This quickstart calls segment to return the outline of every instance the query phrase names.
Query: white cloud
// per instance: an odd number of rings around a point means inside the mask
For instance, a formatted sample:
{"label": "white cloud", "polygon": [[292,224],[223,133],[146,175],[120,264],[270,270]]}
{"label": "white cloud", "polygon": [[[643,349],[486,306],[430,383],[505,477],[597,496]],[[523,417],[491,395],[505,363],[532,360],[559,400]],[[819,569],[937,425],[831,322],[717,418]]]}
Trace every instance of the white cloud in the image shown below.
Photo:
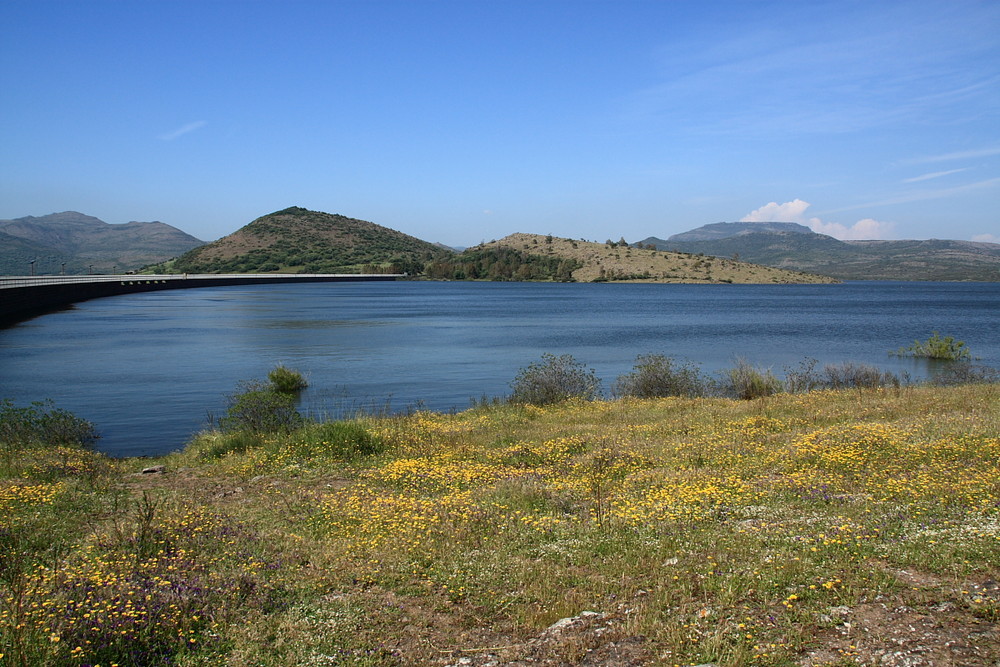
{"label": "white cloud", "polygon": [[809,203],[796,198],[795,200],[778,205],[776,202],[771,202],[753,211],[747,215],[740,219],[741,222],[801,222],[805,209],[809,207]]}
{"label": "white cloud", "polygon": [[202,120],[186,124],[170,132],[160,135],[160,139],[164,141],[172,141],[184,135],[202,128],[207,125],[207,121]]}
{"label": "white cloud", "polygon": [[1000,236],[988,233],[983,234],[975,235],[970,240],[977,242],[1000,243]]}
{"label": "white cloud", "polygon": [[806,225],[816,233],[828,235],[841,240],[867,240],[889,238],[895,223],[879,221],[871,218],[860,219],[851,226],[836,222],[825,222],[816,217],[806,218],[805,211],[811,204],[800,199],[780,204],[772,201],[741,218],[740,222],[794,222]]}
{"label": "white cloud", "polygon": [[902,180],[903,183],[911,183],[923,181],[941,177],[961,172],[966,170],[969,168],[958,168],[960,169],[955,169],[930,173]]}
{"label": "white cloud", "polygon": [[862,219],[849,226],[834,222],[827,223],[813,217],[808,225],[814,232],[827,235],[842,240],[861,240],[884,239],[889,237],[894,227],[894,223],[880,221],[870,218]]}

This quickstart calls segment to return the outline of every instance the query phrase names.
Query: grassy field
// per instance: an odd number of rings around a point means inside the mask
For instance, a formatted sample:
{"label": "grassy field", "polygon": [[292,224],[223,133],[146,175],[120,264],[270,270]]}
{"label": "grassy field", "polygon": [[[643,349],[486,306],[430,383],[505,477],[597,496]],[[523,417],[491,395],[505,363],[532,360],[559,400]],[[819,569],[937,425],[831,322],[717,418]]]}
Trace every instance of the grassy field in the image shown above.
{"label": "grassy field", "polygon": [[750,401],[715,398],[569,402],[547,407],[496,405],[452,415],[425,413],[304,427],[290,434],[259,439],[243,434],[205,433],[181,452],[158,460],[112,460],[73,446],[5,446],[0,468],[0,665],[702,665],[996,665],[1000,649],[1000,384],[782,394]]}

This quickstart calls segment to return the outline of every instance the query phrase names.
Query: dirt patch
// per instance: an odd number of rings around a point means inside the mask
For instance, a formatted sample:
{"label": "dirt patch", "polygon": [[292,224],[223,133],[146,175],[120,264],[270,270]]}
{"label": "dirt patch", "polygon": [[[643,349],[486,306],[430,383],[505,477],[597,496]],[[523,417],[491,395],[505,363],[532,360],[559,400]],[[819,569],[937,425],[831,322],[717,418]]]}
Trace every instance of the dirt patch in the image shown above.
{"label": "dirt patch", "polygon": [[613,615],[586,611],[575,617],[562,619],[540,633],[519,643],[482,648],[464,648],[452,650],[445,663],[451,667],[486,667],[538,665],[632,667],[649,664],[652,660],[645,637],[626,634],[621,626],[621,619]]}
{"label": "dirt patch", "polygon": [[852,607],[840,607],[830,610],[836,627],[821,632],[817,638],[821,648],[811,652],[797,664],[803,667],[816,667],[847,659],[857,664],[890,667],[1000,667],[1000,626],[981,612],[988,604],[994,607],[1000,600],[1000,586],[994,576],[982,575],[969,580],[950,583],[935,575],[913,570],[894,570],[893,575],[910,590],[891,595],[880,595],[875,600]]}

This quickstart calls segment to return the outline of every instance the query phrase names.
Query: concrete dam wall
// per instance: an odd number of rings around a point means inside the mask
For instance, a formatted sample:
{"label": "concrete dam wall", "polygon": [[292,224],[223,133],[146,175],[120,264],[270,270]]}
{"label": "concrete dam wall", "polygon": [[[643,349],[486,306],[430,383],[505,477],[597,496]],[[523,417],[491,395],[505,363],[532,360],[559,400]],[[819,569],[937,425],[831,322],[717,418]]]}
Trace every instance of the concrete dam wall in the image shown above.
{"label": "concrete dam wall", "polygon": [[0,277],[0,326],[7,326],[44,313],[66,308],[75,303],[92,299],[142,292],[165,290],[238,285],[314,282],[391,281],[403,276],[395,274],[191,274],[184,275],[55,276],[28,276]]}

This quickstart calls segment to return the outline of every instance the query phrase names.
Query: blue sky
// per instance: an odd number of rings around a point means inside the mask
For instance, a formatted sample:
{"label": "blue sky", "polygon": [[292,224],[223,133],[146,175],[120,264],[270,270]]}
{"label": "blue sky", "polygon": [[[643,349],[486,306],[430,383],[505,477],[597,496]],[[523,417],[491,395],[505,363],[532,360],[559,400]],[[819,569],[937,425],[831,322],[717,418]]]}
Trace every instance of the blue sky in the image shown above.
{"label": "blue sky", "polygon": [[207,241],[223,236],[264,214],[293,205],[366,219],[430,241],[466,246],[522,231],[593,240],[661,238],[719,220],[797,221],[839,238],[948,238],[1000,242],[1000,3],[992,0],[822,2],[478,1],[101,1],[3,0],[0,4],[0,219],[78,210],[110,222],[162,220]]}

